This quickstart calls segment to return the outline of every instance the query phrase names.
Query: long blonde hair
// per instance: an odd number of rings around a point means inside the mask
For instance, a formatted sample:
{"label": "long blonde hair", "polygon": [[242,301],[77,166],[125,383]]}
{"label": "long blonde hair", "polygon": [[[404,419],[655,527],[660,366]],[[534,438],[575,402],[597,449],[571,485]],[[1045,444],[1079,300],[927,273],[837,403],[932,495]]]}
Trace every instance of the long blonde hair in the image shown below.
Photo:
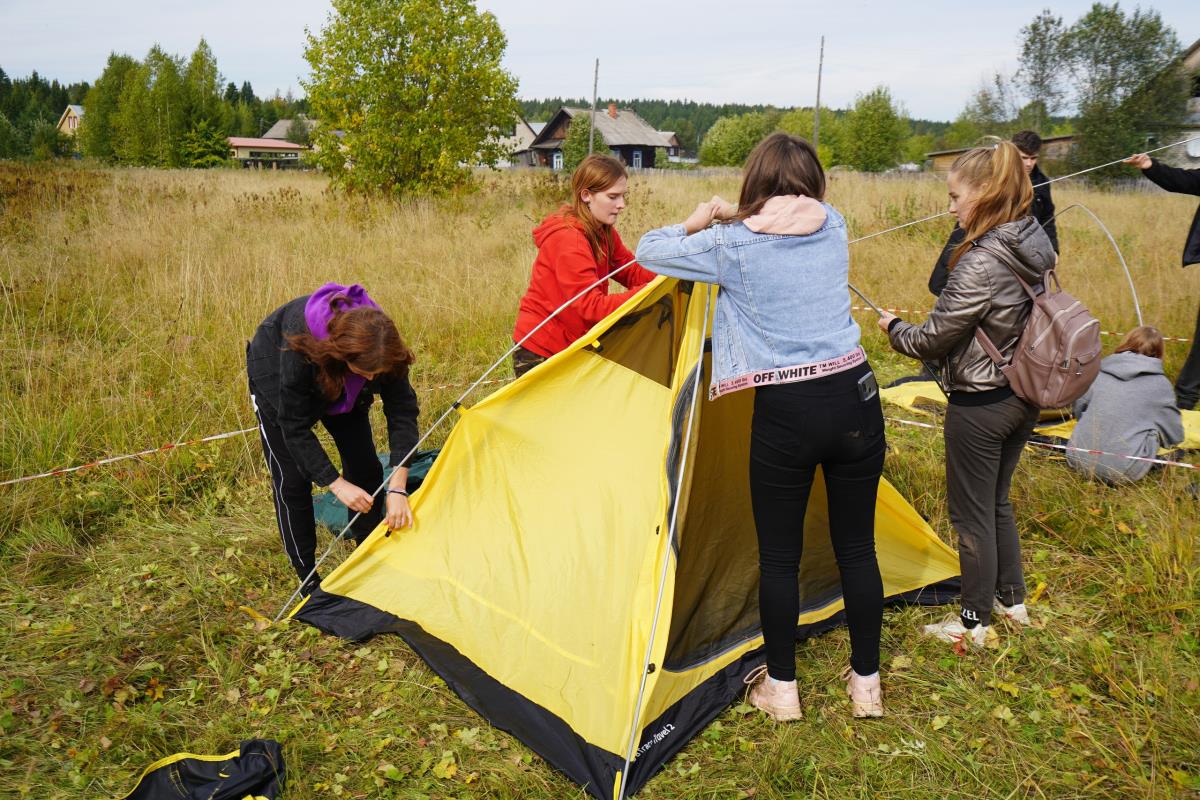
{"label": "long blonde hair", "polygon": [[1011,142],[999,142],[993,146],[975,148],[957,157],[950,172],[976,192],[974,204],[966,223],[964,240],[953,252],[949,264],[952,268],[967,250],[981,237],[996,226],[1019,219],[1027,215],[1033,198],[1032,184],[1023,167],[1020,151]]}
{"label": "long blonde hair", "polygon": [[609,155],[591,154],[582,160],[572,175],[571,188],[572,196],[570,205],[564,205],[561,211],[562,217],[574,219],[580,226],[589,243],[594,258],[598,264],[611,257],[612,227],[596,220],[587,204],[582,201],[582,194],[585,190],[592,194],[597,194],[609,188],[622,178],[627,178],[626,169],[619,160]]}

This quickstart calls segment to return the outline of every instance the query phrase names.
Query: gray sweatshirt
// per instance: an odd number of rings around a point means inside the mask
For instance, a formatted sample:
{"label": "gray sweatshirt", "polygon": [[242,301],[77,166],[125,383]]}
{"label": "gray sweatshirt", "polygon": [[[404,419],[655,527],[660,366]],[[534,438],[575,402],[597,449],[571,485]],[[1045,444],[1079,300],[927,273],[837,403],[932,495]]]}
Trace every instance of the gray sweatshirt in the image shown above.
{"label": "gray sweatshirt", "polygon": [[[1070,446],[1127,455],[1154,457],[1161,445],[1170,446],[1183,442],[1184,434],[1180,412],[1176,407],[1172,385],[1164,374],[1162,360],[1132,352],[1122,352],[1103,358],[1098,376],[1087,393],[1074,403],[1073,410],[1078,422],[1069,441]],[[1067,461],[1075,469],[1108,482],[1132,482],[1144,477],[1151,467],[1148,462],[1131,460],[1114,455],[1107,456],[1067,451]]]}

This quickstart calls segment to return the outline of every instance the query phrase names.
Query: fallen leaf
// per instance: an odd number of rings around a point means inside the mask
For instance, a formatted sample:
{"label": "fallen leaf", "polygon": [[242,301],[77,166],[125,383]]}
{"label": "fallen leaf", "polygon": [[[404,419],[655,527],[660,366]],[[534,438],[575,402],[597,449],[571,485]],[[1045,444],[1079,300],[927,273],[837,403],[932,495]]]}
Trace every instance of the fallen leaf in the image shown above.
{"label": "fallen leaf", "polygon": [[903,669],[912,666],[912,658],[904,655],[897,655],[892,658],[891,663],[892,669],[897,670]]}
{"label": "fallen leaf", "polygon": [[998,690],[1006,693],[1015,698],[1019,696],[1019,688],[1014,684],[1000,681],[990,680],[987,685]]}
{"label": "fallen leaf", "polygon": [[228,690],[225,694],[226,699],[231,703],[237,704],[241,698],[241,690],[235,687]]}
{"label": "fallen leaf", "polygon": [[107,737],[103,735],[99,737],[98,741],[101,747],[105,750],[107,750],[111,747],[112,743]]}
{"label": "fallen leaf", "polygon": [[1006,705],[997,705],[992,712],[992,716],[1003,721],[1008,722],[1013,721],[1013,714],[1010,708]]}
{"label": "fallen leaf", "polygon": [[453,751],[444,751],[441,759],[438,764],[434,766],[432,772],[436,777],[444,779],[451,779],[457,772],[458,768],[455,759]]}
{"label": "fallen leaf", "polygon": [[1037,604],[1047,588],[1047,583],[1044,581],[1039,581],[1034,590],[1026,599],[1026,605],[1033,605]]}
{"label": "fallen leaf", "polygon": [[86,694],[90,693],[95,690],[97,685],[95,681],[91,679],[85,678],[80,681],[77,688],[81,693]]}
{"label": "fallen leaf", "polygon": [[260,631],[264,630],[271,625],[271,621],[266,617],[249,606],[242,605],[237,608],[250,616],[254,623],[254,627],[256,631]]}
{"label": "fallen leaf", "polygon": [[1126,523],[1119,521],[1116,526],[1118,530],[1122,533],[1127,534],[1131,534],[1134,532],[1132,530]]}
{"label": "fallen leaf", "polygon": [[947,715],[936,715],[931,722],[931,727],[935,730],[939,730],[945,727],[949,724],[951,718]]}

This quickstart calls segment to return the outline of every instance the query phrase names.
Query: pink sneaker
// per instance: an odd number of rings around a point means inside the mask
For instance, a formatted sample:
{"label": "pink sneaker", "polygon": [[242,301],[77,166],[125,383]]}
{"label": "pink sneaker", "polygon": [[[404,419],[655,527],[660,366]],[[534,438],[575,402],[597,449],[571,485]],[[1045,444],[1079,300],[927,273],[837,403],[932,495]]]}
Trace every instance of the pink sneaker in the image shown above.
{"label": "pink sneaker", "polygon": [[767,666],[763,665],[751,671],[744,679],[744,683],[751,687],[748,693],[747,703],[763,711],[772,719],[778,722],[792,721],[802,719],[802,714],[796,681],[778,681],[767,675]]}
{"label": "pink sneaker", "polygon": [[851,668],[847,668],[842,678],[847,681],[847,691],[852,703],[852,715],[856,718],[878,718],[884,716],[880,677],[878,671],[869,676],[860,676]]}

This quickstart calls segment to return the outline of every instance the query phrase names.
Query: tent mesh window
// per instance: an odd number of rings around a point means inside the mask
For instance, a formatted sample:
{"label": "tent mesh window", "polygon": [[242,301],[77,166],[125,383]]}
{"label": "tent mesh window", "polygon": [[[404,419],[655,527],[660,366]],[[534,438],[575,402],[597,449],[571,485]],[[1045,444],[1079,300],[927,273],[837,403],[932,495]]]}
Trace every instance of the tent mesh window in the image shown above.
{"label": "tent mesh window", "polygon": [[675,360],[683,330],[683,323],[691,296],[691,284],[681,282],[672,290],[652,300],[653,294],[643,302],[642,306],[628,314],[610,328],[588,347],[589,351],[634,371],[668,388],[676,365]]}
{"label": "tent mesh window", "polygon": [[[698,429],[692,440],[691,479],[686,481],[677,527],[676,546],[678,562],[670,631],[664,668],[675,671],[692,668],[760,634],[758,552],[749,488],[750,427],[755,392],[740,390],[712,401],[700,400]],[[810,503],[805,525],[803,556],[800,569],[801,613],[821,608],[840,597],[839,575],[828,532],[828,520],[821,503]],[[826,492],[819,471],[811,489],[813,495]],[[711,358],[706,357],[701,386],[708,386]],[[678,439],[683,433],[681,423],[672,434]]]}

